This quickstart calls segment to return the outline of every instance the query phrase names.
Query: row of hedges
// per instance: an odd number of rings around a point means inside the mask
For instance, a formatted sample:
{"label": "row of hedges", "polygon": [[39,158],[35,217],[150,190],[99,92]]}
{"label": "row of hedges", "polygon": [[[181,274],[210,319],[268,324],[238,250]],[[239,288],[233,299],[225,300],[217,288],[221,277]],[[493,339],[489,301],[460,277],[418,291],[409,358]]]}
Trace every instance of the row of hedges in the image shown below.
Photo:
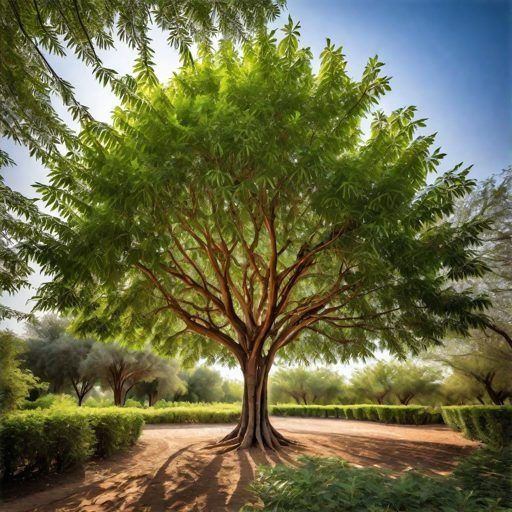
{"label": "row of hedges", "polygon": [[416,425],[442,423],[442,419],[441,414],[423,406],[402,406],[380,405],[329,405],[321,406],[317,405],[313,406],[287,405],[277,405],[271,407],[271,413],[278,416],[311,417],[336,418],[344,419],[373,421],[386,423],[405,424],[412,424]]}
{"label": "row of hedges", "polygon": [[150,409],[134,409],[142,414],[146,423],[150,424],[171,423],[179,424],[180,423],[228,423],[237,422],[240,416],[241,407],[224,407],[218,408],[214,406],[193,407],[189,406],[177,407]]}
{"label": "row of hedges", "polygon": [[0,422],[0,480],[8,480],[16,477],[23,478],[45,473],[61,471],[73,465],[81,463],[92,457],[105,457],[134,444],[140,435],[144,421],[142,415],[138,412],[115,409],[91,410],[87,411],[75,408],[38,411],[27,411],[9,415]]}
{"label": "row of hedges", "polygon": [[479,440],[491,446],[500,448],[512,444],[512,406],[447,406],[442,408],[442,415],[445,423],[451,427],[462,432],[467,437],[471,439]]}

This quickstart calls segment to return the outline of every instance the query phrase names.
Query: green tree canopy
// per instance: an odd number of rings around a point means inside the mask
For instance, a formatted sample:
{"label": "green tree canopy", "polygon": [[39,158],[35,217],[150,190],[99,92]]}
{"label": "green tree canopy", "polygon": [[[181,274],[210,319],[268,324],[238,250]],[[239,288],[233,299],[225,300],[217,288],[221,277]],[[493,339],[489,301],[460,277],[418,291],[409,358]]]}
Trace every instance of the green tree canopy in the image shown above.
{"label": "green tree canopy", "polygon": [[[416,135],[424,120],[414,118],[414,107],[399,109],[387,115],[376,109],[379,99],[390,87],[379,60],[371,57],[359,81],[348,76],[343,52],[329,41],[322,52],[319,73],[312,72],[310,51],[299,47],[297,26],[290,20],[279,43],[274,32],[262,32],[237,51],[229,41],[221,41],[216,52],[202,45],[195,65],[184,66],[165,87],[139,73],[135,81],[143,102],[124,102],[115,111],[111,126],[86,126],[80,136],[82,150],[53,165],[50,185],[39,188],[44,200],[61,215],[53,227],[54,238],[41,245],[36,257],[52,280],[39,289],[38,308],[64,310],[78,315],[74,327],[79,333],[146,341],[186,359],[217,359],[239,363],[245,375],[245,404],[240,424],[226,442],[275,446],[287,441],[269,425],[266,409],[266,379],[276,355],[308,361],[321,358],[328,362],[371,354],[376,345],[401,355],[439,341],[450,328],[462,334],[479,323],[487,299],[455,290],[451,282],[484,273],[485,267],[473,253],[487,221],[475,217],[454,226],[448,217],[456,201],[475,186],[460,165],[426,186],[427,175],[435,171],[443,155],[433,147],[434,135]],[[361,123],[371,115],[371,132],[364,136]]]}
{"label": "green tree canopy", "polygon": [[204,366],[200,366],[192,371],[183,373],[183,377],[187,384],[186,392],[178,396],[180,400],[192,402],[219,402],[223,400],[224,396],[223,381],[219,371]]}

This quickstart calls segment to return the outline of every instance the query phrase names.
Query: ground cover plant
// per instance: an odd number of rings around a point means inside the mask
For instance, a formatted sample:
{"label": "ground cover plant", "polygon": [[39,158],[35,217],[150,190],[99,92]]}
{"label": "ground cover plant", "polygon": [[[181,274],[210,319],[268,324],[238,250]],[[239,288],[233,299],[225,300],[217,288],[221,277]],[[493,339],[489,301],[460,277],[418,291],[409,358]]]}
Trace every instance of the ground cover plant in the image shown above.
{"label": "ground cover plant", "polygon": [[[329,42],[322,53],[319,72],[312,72],[312,52],[299,46],[298,27],[290,19],[279,42],[273,32],[263,30],[236,50],[231,41],[221,41],[217,50],[201,45],[195,64],[182,67],[164,88],[151,72],[137,68],[133,83],[141,101],[127,97],[115,111],[111,125],[84,122],[79,148],[64,159],[49,162],[51,183],[37,188],[45,202],[59,213],[59,219],[45,224],[47,236],[32,254],[52,279],[38,290],[38,308],[64,311],[75,316],[73,327],[79,334],[152,343],[161,350],[190,361],[201,358],[239,365],[244,375],[244,397],[240,423],[224,441],[225,447],[278,447],[288,442],[268,421],[266,380],[277,356],[301,360],[323,358],[330,362],[371,354],[377,345],[399,355],[420,351],[451,329],[463,334],[484,322],[485,297],[458,291],[451,283],[486,271],[472,250],[480,243],[479,234],[489,226],[487,220],[477,216],[456,224],[449,219],[457,200],[475,187],[466,170],[458,166],[427,186],[427,176],[437,168],[444,154],[434,147],[434,136],[416,136],[425,120],[415,118],[414,107],[401,108],[387,115],[377,109],[378,101],[390,87],[379,60],[371,57],[359,81],[348,76],[343,51]],[[370,136],[363,139],[361,126],[371,116]]]}
{"label": "ground cover plant", "polygon": [[259,476],[252,486],[254,492],[264,506],[246,506],[243,511],[265,510],[279,512],[304,510],[315,512],[343,511],[364,512],[396,512],[401,511],[414,512],[476,512],[507,511],[512,507],[512,467],[511,450],[498,452],[490,450],[482,450],[462,461],[451,476],[427,475],[412,471],[398,475],[378,468],[356,468],[341,459],[304,457],[297,468],[280,465],[273,468],[261,466]]}

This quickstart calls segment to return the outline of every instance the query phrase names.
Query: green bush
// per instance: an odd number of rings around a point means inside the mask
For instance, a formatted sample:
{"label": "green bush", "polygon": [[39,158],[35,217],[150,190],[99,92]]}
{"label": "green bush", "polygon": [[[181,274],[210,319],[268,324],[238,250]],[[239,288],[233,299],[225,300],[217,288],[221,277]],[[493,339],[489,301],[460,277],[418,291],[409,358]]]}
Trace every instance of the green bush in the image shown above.
{"label": "green bush", "polygon": [[[462,511],[466,512],[507,511],[512,503],[510,489],[512,474],[511,453],[482,452],[472,456],[471,460],[462,463],[452,476],[446,477],[422,474],[412,471],[397,476],[388,471],[376,468],[354,468],[341,459],[306,457],[300,458],[300,467],[291,467],[282,465],[260,468],[260,474],[251,489],[263,503],[263,509],[279,512],[305,511],[314,512],[394,512],[402,511],[415,512]],[[262,510],[257,506],[247,505],[243,511]]]}
{"label": "green bush", "polygon": [[183,406],[177,407],[150,409],[141,410],[146,423],[150,424],[171,423],[230,423],[238,421],[240,414],[240,408],[235,406],[218,408],[215,406],[205,407],[207,406],[192,407]]}
{"label": "green bush", "polygon": [[143,425],[143,414],[116,409],[92,410],[88,411],[77,407],[26,411],[10,414],[0,421],[0,480],[30,477],[45,473],[62,471],[69,467],[83,462],[93,456],[106,456],[135,443],[139,436]]}
{"label": "green bush", "polygon": [[46,409],[54,408],[59,407],[69,407],[73,406],[77,404],[77,399],[67,394],[53,394],[49,393],[40,397],[33,401],[25,400],[21,407],[23,410]]}
{"label": "green bush", "polygon": [[0,468],[0,477],[6,479],[17,477],[25,477],[37,474],[63,470],[70,466],[83,462],[93,454],[94,435],[86,416],[59,410],[49,412],[43,411],[31,411],[12,414],[3,419],[0,425],[0,444],[2,448]]}
{"label": "green bush", "polygon": [[425,424],[442,423],[442,419],[441,414],[423,406],[406,406],[376,405],[366,404],[342,406],[332,405],[321,406],[311,405],[278,404],[270,407],[270,413],[279,416],[312,417],[321,417],[362,420],[401,424],[413,424],[418,425]]}
{"label": "green bush", "polygon": [[470,439],[479,440],[493,447],[502,447],[512,444],[512,406],[474,406],[450,406],[442,407],[442,415],[446,424],[455,429],[461,431],[464,435]]}

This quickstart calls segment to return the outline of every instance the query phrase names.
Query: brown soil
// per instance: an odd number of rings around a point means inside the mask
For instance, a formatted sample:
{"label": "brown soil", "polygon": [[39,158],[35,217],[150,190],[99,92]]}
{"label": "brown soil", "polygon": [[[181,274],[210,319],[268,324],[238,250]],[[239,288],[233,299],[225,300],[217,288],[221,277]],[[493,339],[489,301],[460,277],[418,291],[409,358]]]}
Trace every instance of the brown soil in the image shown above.
{"label": "brown soil", "polygon": [[146,425],[139,444],[131,450],[105,460],[87,464],[85,468],[61,475],[53,475],[37,482],[19,484],[4,491],[3,502],[0,506],[0,512],[45,512],[54,511],[93,512],[236,511],[252,497],[246,487],[254,477],[257,465],[281,463],[294,464],[297,456],[308,453],[326,456],[340,456],[356,465],[382,467],[402,471],[414,468],[446,474],[452,470],[458,457],[468,454],[478,445],[443,426],[395,426],[368,422],[324,419],[273,418],[272,423],[286,435],[302,443],[300,447],[288,448],[276,454],[264,454],[258,449],[231,452],[223,454],[205,448],[207,444],[226,435],[234,427],[227,425]]}

